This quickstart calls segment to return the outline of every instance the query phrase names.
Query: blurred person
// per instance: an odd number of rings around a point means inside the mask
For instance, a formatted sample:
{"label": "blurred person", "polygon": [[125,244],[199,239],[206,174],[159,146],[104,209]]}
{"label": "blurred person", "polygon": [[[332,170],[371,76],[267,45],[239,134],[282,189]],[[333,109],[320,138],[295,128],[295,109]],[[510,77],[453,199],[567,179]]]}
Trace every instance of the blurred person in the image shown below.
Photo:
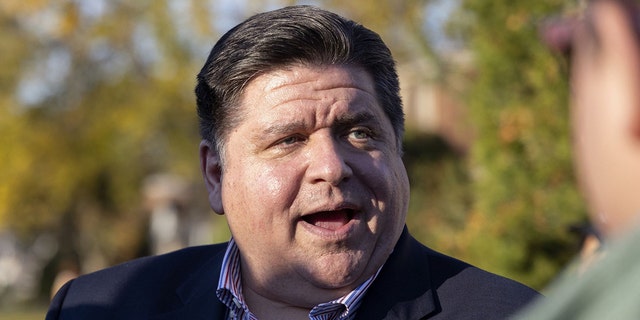
{"label": "blurred person", "polygon": [[255,15],[229,31],[216,43],[198,77],[196,92],[201,131],[200,161],[210,204],[215,212],[225,215],[233,238],[228,243],[183,249],[166,255],[143,258],[75,279],[62,288],[52,302],[46,319],[467,319],[504,319],[538,296],[537,292],[519,283],[479,269],[425,247],[410,235],[405,224],[409,200],[409,181],[401,158],[404,119],[395,64],[389,50],[376,33],[354,22],[315,7],[295,6]]}
{"label": "blurred person", "polygon": [[582,17],[550,31],[551,47],[565,49],[571,53],[571,111],[574,140],[575,162],[579,180],[589,207],[591,220],[604,238],[604,246],[597,261],[593,262],[583,274],[563,274],[550,288],[547,298],[532,305],[519,319],[640,319],[640,188],[640,58],[639,7],[637,2],[617,0],[597,0],[589,3]]}

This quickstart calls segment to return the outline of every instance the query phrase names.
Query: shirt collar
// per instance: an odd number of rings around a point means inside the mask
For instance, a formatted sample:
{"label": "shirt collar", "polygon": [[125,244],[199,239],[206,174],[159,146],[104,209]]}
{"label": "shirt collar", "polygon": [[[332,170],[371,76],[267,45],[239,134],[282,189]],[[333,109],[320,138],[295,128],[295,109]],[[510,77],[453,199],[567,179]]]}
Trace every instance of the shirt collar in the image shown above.
{"label": "shirt collar", "polygon": [[[256,319],[254,315],[250,312],[244,300],[242,291],[240,267],[240,259],[239,248],[232,237],[228,245],[223,260],[216,293],[219,300],[229,308],[229,319]],[[317,305],[310,311],[309,316],[311,320],[326,320],[333,319],[348,320],[353,319],[364,295],[379,273],[382,268],[381,266],[376,273],[352,291],[341,297],[335,300]]]}

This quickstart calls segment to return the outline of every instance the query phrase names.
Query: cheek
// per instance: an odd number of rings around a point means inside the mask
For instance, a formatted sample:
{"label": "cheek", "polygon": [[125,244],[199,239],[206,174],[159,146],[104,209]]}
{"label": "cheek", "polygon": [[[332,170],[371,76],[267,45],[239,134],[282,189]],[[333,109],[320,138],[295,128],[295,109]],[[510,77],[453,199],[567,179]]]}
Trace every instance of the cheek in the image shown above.
{"label": "cheek", "polygon": [[273,212],[266,211],[285,211],[296,194],[295,171],[292,166],[285,166],[269,165],[253,160],[244,162],[245,165],[240,166],[228,174],[225,178],[226,182],[225,184],[226,188],[223,193],[223,200],[225,205],[230,205],[230,211],[257,212],[258,217],[252,218],[267,219]]}
{"label": "cheek", "polygon": [[294,177],[293,173],[289,172],[286,167],[264,167],[262,168],[258,168],[255,176],[250,180],[252,186],[256,186],[260,189],[254,191],[259,194],[261,199],[266,202],[265,205],[268,206],[286,205],[291,197],[295,193],[293,189],[295,184],[291,181]]}
{"label": "cheek", "polygon": [[380,213],[376,220],[376,224],[372,227],[379,236],[381,243],[395,243],[404,228],[409,202],[409,182],[402,160],[391,158],[375,163],[375,170],[371,170],[368,174],[366,183],[373,188],[372,192],[375,194],[374,205]]}
{"label": "cheek", "polygon": [[364,183],[371,187],[377,202],[376,206],[383,210],[398,216],[400,219],[406,212],[407,205],[409,198],[409,184],[405,169],[400,159],[383,155],[381,158],[374,158],[370,165],[362,168]]}
{"label": "cheek", "polygon": [[[596,222],[600,220],[600,214],[610,214],[616,207],[611,199],[618,199],[615,195],[618,191],[618,178],[625,178],[624,166],[618,161],[620,137],[610,128],[615,128],[615,122],[607,103],[595,98],[591,100],[581,100],[573,105],[574,145],[574,154],[579,183],[589,206],[590,211],[594,216]],[[606,85],[601,88],[606,91]]]}

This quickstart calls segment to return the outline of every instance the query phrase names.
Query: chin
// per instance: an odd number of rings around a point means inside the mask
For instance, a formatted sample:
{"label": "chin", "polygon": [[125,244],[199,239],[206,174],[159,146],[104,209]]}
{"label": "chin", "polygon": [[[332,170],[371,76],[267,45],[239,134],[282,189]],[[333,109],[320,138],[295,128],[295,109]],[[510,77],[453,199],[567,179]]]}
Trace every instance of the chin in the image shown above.
{"label": "chin", "polygon": [[327,289],[335,289],[349,287],[362,281],[368,277],[365,273],[367,264],[359,260],[347,259],[340,257],[331,256],[327,257],[321,258],[318,264],[311,268],[310,275],[317,282],[318,286]]}

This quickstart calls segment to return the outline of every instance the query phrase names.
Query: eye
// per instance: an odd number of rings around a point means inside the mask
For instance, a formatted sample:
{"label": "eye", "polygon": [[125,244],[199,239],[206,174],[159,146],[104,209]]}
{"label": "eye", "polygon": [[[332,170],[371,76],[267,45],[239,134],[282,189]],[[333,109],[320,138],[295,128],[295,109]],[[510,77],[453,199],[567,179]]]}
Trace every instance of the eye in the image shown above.
{"label": "eye", "polygon": [[276,144],[281,145],[287,146],[291,145],[304,141],[304,138],[298,135],[292,135],[294,136],[289,136],[278,141]]}
{"label": "eye", "polygon": [[349,132],[348,136],[353,139],[360,140],[372,139],[372,131],[368,129],[364,128],[355,128]]}

